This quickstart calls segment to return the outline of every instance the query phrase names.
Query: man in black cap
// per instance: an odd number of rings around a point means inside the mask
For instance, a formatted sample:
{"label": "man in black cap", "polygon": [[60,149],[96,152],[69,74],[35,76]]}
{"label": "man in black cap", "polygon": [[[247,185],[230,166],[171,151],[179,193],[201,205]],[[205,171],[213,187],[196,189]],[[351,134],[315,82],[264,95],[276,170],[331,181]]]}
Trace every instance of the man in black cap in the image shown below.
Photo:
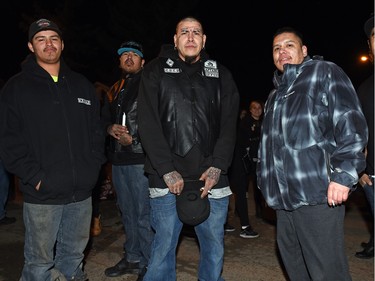
{"label": "man in black cap", "polygon": [[[358,182],[360,186],[362,186],[371,210],[372,217],[374,218],[374,72],[372,75],[362,83],[358,89],[358,94],[368,126],[369,132],[366,161],[366,170],[362,173]],[[374,37],[374,17],[372,13],[370,18],[364,23],[364,30],[367,37],[367,41],[369,49],[369,56],[373,64],[374,61],[375,46]],[[356,258],[368,259],[374,257],[374,230],[372,225],[371,233],[369,242],[364,243],[364,250],[355,253]]]}
{"label": "man in black cap", "polygon": [[122,44],[117,52],[119,56],[119,66],[122,72],[122,77],[110,88],[108,97],[111,103],[103,108],[103,118],[108,119],[107,131],[110,136],[108,158],[112,165],[112,180],[116,192],[117,204],[121,212],[122,221],[126,234],[126,240],[123,246],[124,256],[116,265],[105,270],[105,275],[109,277],[116,277],[125,274],[138,274],[138,281],[142,281],[150,256],[151,246],[154,234],[150,225],[150,205],[148,180],[144,173],[145,156],[138,133],[137,112],[137,102],[138,90],[142,69],[145,62],[142,45],[134,41],[127,41]]}
{"label": "man in black cap", "polygon": [[23,195],[23,218],[25,227],[24,262],[21,280],[37,281],[42,280],[68,280],[85,281],[87,277],[82,268],[85,249],[89,240],[92,208],[91,195],[102,164],[105,160],[104,147],[105,133],[100,122],[100,105],[93,84],[82,75],[71,70],[64,62],[61,56],[64,48],[61,31],[55,23],[46,19],[40,19],[30,24],[28,36],[28,47],[31,52],[22,65],[22,71],[8,80],[3,89],[0,98],[1,110],[0,141],[0,156],[7,170],[19,178],[19,187]]}
{"label": "man in black cap", "polygon": [[58,26],[53,22],[47,19],[39,19],[31,24],[29,28],[28,36],[29,42],[32,42],[33,37],[38,33],[41,31],[46,30],[54,31],[61,37],[62,37],[62,33]]}

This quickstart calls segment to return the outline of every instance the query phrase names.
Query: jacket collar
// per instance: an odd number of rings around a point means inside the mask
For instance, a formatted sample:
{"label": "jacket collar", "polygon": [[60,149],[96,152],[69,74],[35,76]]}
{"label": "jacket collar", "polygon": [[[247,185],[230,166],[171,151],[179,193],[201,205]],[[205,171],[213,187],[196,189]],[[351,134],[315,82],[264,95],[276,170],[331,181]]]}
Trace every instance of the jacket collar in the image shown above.
{"label": "jacket collar", "polygon": [[284,71],[282,74],[279,70],[275,70],[273,78],[273,81],[275,88],[278,88],[282,82],[287,84],[288,85],[295,80],[302,71],[307,62],[311,61],[311,57],[307,55],[301,64],[288,64],[284,65]]}

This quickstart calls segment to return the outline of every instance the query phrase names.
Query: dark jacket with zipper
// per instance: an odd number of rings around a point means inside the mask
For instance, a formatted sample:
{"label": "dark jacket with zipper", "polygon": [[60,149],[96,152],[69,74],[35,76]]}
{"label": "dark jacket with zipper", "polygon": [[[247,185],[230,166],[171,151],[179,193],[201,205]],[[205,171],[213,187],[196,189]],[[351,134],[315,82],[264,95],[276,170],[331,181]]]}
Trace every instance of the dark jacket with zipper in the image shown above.
{"label": "dark jacket with zipper", "polygon": [[257,175],[258,185],[269,207],[275,209],[294,210],[307,205],[327,204],[327,191],[330,180],[354,189],[358,179],[358,175],[365,167],[365,158],[363,150],[367,143],[368,129],[357,95],[349,78],[341,68],[332,62],[311,58],[307,56],[301,64],[284,64],[284,71],[281,75],[277,70],[274,74],[274,82],[275,88],[268,97],[265,108],[261,131],[260,146],[258,152]]}
{"label": "dark jacket with zipper", "polygon": [[105,104],[102,111],[103,118],[106,122],[106,127],[112,124],[121,124],[123,113],[126,115],[126,125],[130,135],[132,136],[132,144],[125,146],[121,145],[117,140],[110,136],[109,143],[107,150],[108,160],[114,165],[127,165],[144,164],[145,160],[144,152],[138,134],[137,111],[137,100],[139,84],[142,70],[134,74],[129,74],[115,83],[108,92],[110,102]]}
{"label": "dark jacket with zipper", "polygon": [[[0,135],[0,155],[8,171],[12,173],[19,178],[19,187],[23,194],[24,201],[30,203],[59,205],[84,200],[90,197],[98,177],[101,166],[105,161],[104,148],[105,132],[100,122],[100,106],[93,84],[83,76],[69,69],[62,59],[57,83],[36,61],[34,54],[30,54],[22,65],[22,71],[8,80],[2,90],[0,98],[0,116],[1,120]],[[40,189],[36,191],[36,186],[41,181]]]}
{"label": "dark jacket with zipper", "polygon": [[167,173],[176,170],[186,179],[196,180],[211,166],[221,169],[222,173],[219,182],[214,188],[225,187],[229,185],[227,174],[232,158],[236,135],[236,123],[239,101],[238,90],[230,72],[222,65],[213,60],[210,60],[205,52],[201,51],[201,59],[196,63],[188,64],[181,60],[173,46],[164,48],[159,57],[150,62],[143,70],[139,91],[138,104],[138,116],[139,132],[146,155],[145,170],[148,174],[151,187],[166,188],[162,176]]}

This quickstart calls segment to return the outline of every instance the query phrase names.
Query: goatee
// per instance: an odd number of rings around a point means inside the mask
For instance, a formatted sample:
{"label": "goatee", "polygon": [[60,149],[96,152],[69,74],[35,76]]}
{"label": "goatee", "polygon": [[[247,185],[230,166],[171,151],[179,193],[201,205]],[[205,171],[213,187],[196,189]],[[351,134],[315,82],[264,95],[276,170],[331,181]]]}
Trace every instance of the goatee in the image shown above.
{"label": "goatee", "polygon": [[191,64],[195,62],[197,57],[198,56],[185,56],[185,62],[189,64]]}

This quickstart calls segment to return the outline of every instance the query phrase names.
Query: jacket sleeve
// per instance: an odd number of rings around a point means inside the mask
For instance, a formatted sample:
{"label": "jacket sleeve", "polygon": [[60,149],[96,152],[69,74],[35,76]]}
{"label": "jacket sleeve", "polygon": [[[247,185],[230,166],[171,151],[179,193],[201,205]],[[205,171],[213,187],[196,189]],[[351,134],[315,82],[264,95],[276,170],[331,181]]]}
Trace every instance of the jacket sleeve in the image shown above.
{"label": "jacket sleeve", "polygon": [[334,138],[336,142],[334,151],[330,154],[330,163],[332,172],[330,178],[333,181],[352,188],[358,182],[358,174],[364,170],[366,164],[363,150],[367,143],[368,135],[368,130],[365,118],[361,109],[357,95],[350,80],[341,68],[334,65],[329,72],[327,83],[323,83],[329,87],[326,89],[329,94],[329,113],[332,119]]}
{"label": "jacket sleeve", "polygon": [[157,172],[160,177],[167,173],[175,170],[173,163],[172,153],[163,133],[162,127],[158,112],[158,106],[159,82],[161,78],[161,74],[159,69],[158,60],[156,59],[148,64],[143,70],[138,95],[138,131],[142,145],[152,166]]}
{"label": "jacket sleeve", "polygon": [[222,66],[220,71],[221,79],[221,85],[222,97],[221,104],[220,127],[219,137],[218,138],[214,148],[212,166],[221,169],[223,174],[227,173],[232,160],[234,148],[236,140],[236,128],[239,106],[239,93],[235,82],[230,72]]}
{"label": "jacket sleeve", "polygon": [[44,174],[40,167],[39,163],[34,155],[30,152],[29,143],[26,138],[24,133],[26,129],[22,121],[21,112],[18,107],[17,95],[15,95],[16,87],[15,83],[8,83],[2,90],[0,97],[0,118],[1,122],[0,129],[0,156],[7,170],[18,177],[23,183],[29,183],[35,187],[44,176]]}

